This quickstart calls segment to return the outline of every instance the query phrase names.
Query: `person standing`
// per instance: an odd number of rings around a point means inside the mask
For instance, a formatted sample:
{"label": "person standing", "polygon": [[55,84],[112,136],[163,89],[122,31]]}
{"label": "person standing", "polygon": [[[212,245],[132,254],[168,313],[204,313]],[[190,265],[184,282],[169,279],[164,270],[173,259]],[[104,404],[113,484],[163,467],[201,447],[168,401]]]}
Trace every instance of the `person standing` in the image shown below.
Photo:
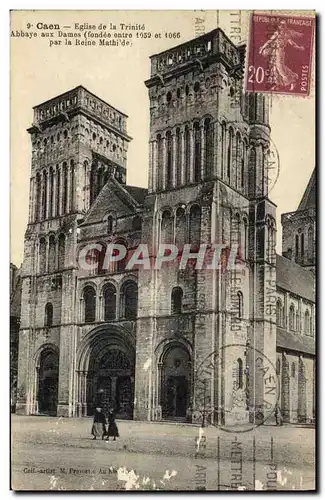
{"label": "person standing", "polygon": [[278,425],[282,426],[283,424],[283,419],[282,415],[281,410],[278,404],[277,404],[275,408],[275,411],[276,425]]}
{"label": "person standing", "polygon": [[97,437],[102,437],[102,439],[104,439],[105,431],[106,418],[100,407],[97,407],[94,414],[94,418],[91,433],[94,437],[93,436],[93,440],[96,440]]}
{"label": "person standing", "polygon": [[115,419],[115,413],[113,409],[112,408],[109,412],[108,417],[108,427],[106,435],[106,441],[108,441],[110,436],[112,436],[114,441],[116,440],[116,437],[119,437],[119,434],[117,425]]}

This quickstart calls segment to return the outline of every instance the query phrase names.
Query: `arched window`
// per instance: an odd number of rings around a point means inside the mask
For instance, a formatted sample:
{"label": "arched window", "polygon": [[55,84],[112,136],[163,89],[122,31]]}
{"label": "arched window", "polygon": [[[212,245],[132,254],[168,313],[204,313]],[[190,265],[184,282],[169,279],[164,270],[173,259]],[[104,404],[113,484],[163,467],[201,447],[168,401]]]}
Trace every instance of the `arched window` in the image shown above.
{"label": "arched window", "polygon": [[242,150],[243,148],[242,145],[241,137],[238,131],[236,134],[236,174],[235,176],[236,182],[235,184],[237,189],[241,189],[241,170]]}
{"label": "arched window", "polygon": [[43,172],[43,180],[42,199],[42,218],[43,220],[46,219],[47,213],[46,215],[47,203],[47,173],[45,172]]}
{"label": "arched window", "polygon": [[169,130],[166,134],[166,156],[167,166],[166,164],[167,170],[167,188],[171,188],[173,184],[173,151],[172,136],[170,131]]}
{"label": "arched window", "polygon": [[189,241],[191,245],[196,247],[200,245],[201,231],[201,210],[199,206],[197,205],[193,205],[190,210],[189,236]]}
{"label": "arched window", "polygon": [[291,377],[294,378],[295,378],[296,374],[296,364],[293,362],[292,361],[291,368]]}
{"label": "arched window", "polygon": [[66,162],[64,162],[62,166],[63,182],[62,204],[62,214],[63,214],[67,213],[68,209],[67,203],[68,199],[68,171]]}
{"label": "arched window", "polygon": [[52,218],[53,214],[53,194],[54,196],[53,187],[53,180],[54,178],[53,169],[54,168],[50,167],[49,174],[49,200],[48,217],[51,218]]}
{"label": "arched window", "polygon": [[241,167],[240,178],[240,188],[243,190],[245,186],[245,168],[247,156],[247,152],[248,148],[246,141],[244,140],[242,147],[242,153],[241,164],[240,169]]}
{"label": "arched window", "polygon": [[313,228],[311,225],[308,229],[308,252],[309,260],[312,261],[313,261],[314,257],[314,241]]}
{"label": "arched window", "polygon": [[116,261],[116,267],[115,269],[117,273],[126,271],[125,270],[125,269],[127,262],[127,248],[125,243],[123,242],[125,241],[116,241],[115,243],[123,246],[126,248],[126,252],[124,258],[119,259],[121,260]]}
{"label": "arched window", "polygon": [[58,266],[59,270],[60,270],[64,269],[65,265],[65,236],[66,235],[62,234],[59,236],[58,243]]}
{"label": "arched window", "polygon": [[101,275],[107,273],[107,268],[106,270],[104,266],[105,262],[106,250],[107,249],[106,244],[102,243],[99,243],[100,247],[101,245],[101,249],[99,252],[97,249],[97,256],[96,254],[98,265],[98,274]]}
{"label": "arched window", "polygon": [[179,187],[181,184],[181,168],[182,164],[181,159],[181,135],[180,130],[178,127],[176,130],[176,187]]}
{"label": "arched window", "polygon": [[308,335],[312,334],[311,333],[311,327],[310,314],[308,310],[305,311],[304,326],[305,334]]}
{"label": "arched window", "polygon": [[104,307],[104,320],[107,321],[111,321],[116,319],[116,290],[113,284],[106,284],[103,291]]}
{"label": "arched window", "polygon": [[205,149],[204,153],[205,157],[205,164],[206,178],[209,179],[213,176],[213,126],[211,123],[210,117],[204,120],[204,127]]}
{"label": "arched window", "polygon": [[61,187],[62,181],[61,170],[60,170],[57,165],[57,174],[56,199],[56,216],[57,216],[61,215],[60,198],[60,194],[62,186]]}
{"label": "arched window", "polygon": [[157,137],[157,188],[160,192],[163,188],[163,140],[160,134]]}
{"label": "arched window", "polygon": [[142,223],[141,218],[140,216],[135,216],[132,221],[132,229],[135,231],[140,231],[142,227]]}
{"label": "arched window", "polygon": [[190,183],[191,179],[190,171],[191,169],[190,158],[191,160],[190,149],[191,149],[190,142],[190,132],[188,126],[186,126],[185,129],[185,139],[184,137],[185,145],[185,156],[184,161],[185,159],[185,182],[186,184]]}
{"label": "arched window", "polygon": [[89,285],[84,288],[83,292],[84,306],[84,319],[85,323],[87,323],[94,322],[96,317],[96,293],[93,287]]}
{"label": "arched window", "polygon": [[299,235],[296,234],[295,237],[295,261],[298,262],[299,258]]}
{"label": "arched window", "polygon": [[237,294],[238,314],[238,318],[242,319],[243,317],[243,295],[241,291],[238,291]]}
{"label": "arched window", "polygon": [[248,222],[246,218],[244,218],[243,221],[244,236],[243,240],[244,248],[242,254],[245,260],[248,260],[249,256],[249,251],[248,253],[249,248],[248,235]]}
{"label": "arched window", "polygon": [[295,309],[293,304],[291,304],[289,310],[289,330],[291,331],[295,331],[296,323],[295,313]]}
{"label": "arched window", "polygon": [[282,303],[280,299],[278,299],[276,305],[276,317],[277,325],[281,327],[283,326],[283,307]]}
{"label": "arched window", "polygon": [[199,182],[201,178],[201,134],[200,127],[198,122],[195,122],[193,127],[194,143],[194,182]]}
{"label": "arched window", "polygon": [[304,233],[301,233],[300,238],[300,244],[301,260],[303,264],[304,258]]}
{"label": "arched window", "polygon": [[46,242],[45,238],[41,238],[39,242],[39,271],[41,274],[46,272]]}
{"label": "arched window", "polygon": [[237,388],[239,389],[243,389],[243,362],[241,358],[238,358],[237,361]]}
{"label": "arched window", "polygon": [[53,307],[52,303],[47,303],[45,307],[45,319],[44,323],[46,327],[49,327],[53,325]]}
{"label": "arched window", "polygon": [[225,170],[226,152],[226,123],[224,122],[222,122],[221,127],[221,177],[223,178],[225,174]]}
{"label": "arched window", "polygon": [[39,173],[36,176],[36,194],[35,213],[35,221],[38,221],[40,218],[41,197],[41,177]]}
{"label": "arched window", "polygon": [[257,147],[253,146],[250,149],[249,160],[250,160],[249,164],[248,175],[248,189],[249,193],[254,194],[256,191],[256,167],[257,159],[256,148]]}
{"label": "arched window", "polygon": [[174,287],[172,291],[171,298],[171,304],[172,314],[182,314],[183,291],[181,287]]}
{"label": "arched window", "polygon": [[49,238],[49,246],[48,265],[48,272],[51,273],[55,272],[56,268],[56,241],[54,235],[51,235]]}
{"label": "arched window", "polygon": [[132,320],[136,319],[137,315],[138,290],[137,284],[133,282],[127,282],[122,286],[121,293],[121,312],[122,318],[128,320]]}
{"label": "arched window", "polygon": [[227,179],[230,183],[231,179],[231,171],[232,163],[233,143],[234,133],[231,127],[229,130],[229,137],[227,155]]}
{"label": "arched window", "polygon": [[72,159],[70,162],[70,203],[69,212],[74,212],[75,206],[75,181],[74,174],[75,176],[74,167],[74,162]]}
{"label": "arched window", "polygon": [[186,242],[187,236],[187,229],[186,218],[185,209],[181,207],[178,207],[176,211],[176,218],[175,239],[175,243],[178,247],[179,251],[183,246]]}
{"label": "arched window", "polygon": [[165,210],[162,215],[161,224],[161,235],[160,240],[162,244],[168,244],[173,243],[173,220],[171,212],[169,210]]}
{"label": "arched window", "polygon": [[110,233],[113,231],[113,218],[112,216],[108,216],[107,221],[107,232]]}

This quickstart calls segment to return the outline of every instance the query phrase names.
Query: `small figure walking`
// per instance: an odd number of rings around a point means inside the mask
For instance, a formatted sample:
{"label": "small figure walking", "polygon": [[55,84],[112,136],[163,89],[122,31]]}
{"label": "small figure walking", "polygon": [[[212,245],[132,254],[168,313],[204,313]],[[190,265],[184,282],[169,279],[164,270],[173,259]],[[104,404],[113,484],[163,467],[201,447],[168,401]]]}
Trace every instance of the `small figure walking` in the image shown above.
{"label": "small figure walking", "polygon": [[102,439],[104,439],[105,431],[106,418],[100,407],[97,407],[94,414],[94,418],[91,433],[94,437],[93,436],[93,440],[96,440],[97,437],[102,437]]}
{"label": "small figure walking", "polygon": [[106,441],[108,441],[110,436],[112,436],[114,441],[116,440],[116,437],[119,437],[119,434],[117,425],[115,419],[115,414],[113,409],[112,408],[109,412],[108,417],[108,427],[106,435]]}
{"label": "small figure walking", "polygon": [[283,419],[282,415],[281,410],[278,404],[277,404],[275,408],[275,413],[276,423],[277,427],[278,425],[282,426],[283,424]]}

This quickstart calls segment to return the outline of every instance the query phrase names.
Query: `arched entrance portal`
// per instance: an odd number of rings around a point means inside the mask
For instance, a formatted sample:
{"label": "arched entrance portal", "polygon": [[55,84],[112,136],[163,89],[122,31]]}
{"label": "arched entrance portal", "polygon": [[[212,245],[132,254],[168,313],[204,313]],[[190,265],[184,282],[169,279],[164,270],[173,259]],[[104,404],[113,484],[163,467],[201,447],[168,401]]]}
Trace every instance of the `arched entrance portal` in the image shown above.
{"label": "arched entrance portal", "polygon": [[191,383],[191,362],[189,352],[181,345],[174,344],[166,348],[163,354],[162,359],[161,386],[161,397],[162,417],[168,419],[186,419],[188,409],[190,405]]}
{"label": "arched entrance portal", "polygon": [[39,359],[39,363],[37,367],[38,375],[38,390],[37,394],[38,410],[38,414],[46,414],[55,416],[57,411],[58,389],[59,361],[59,353],[49,348],[45,348],[41,353]]}
{"label": "arched entrance portal", "polygon": [[117,329],[112,331],[110,326],[110,330],[103,330],[95,331],[86,338],[79,362],[78,379],[78,415],[85,416],[92,416],[97,405],[101,407],[106,415],[110,409],[115,409],[117,418],[126,419],[133,419],[134,382],[135,360],[135,352],[130,334]]}

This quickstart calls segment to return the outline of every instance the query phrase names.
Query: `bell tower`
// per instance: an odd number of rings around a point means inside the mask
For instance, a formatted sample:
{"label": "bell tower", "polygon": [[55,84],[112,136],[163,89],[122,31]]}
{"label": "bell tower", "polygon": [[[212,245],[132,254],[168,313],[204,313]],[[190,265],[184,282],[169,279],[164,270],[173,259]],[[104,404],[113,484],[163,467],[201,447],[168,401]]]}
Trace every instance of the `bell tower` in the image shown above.
{"label": "bell tower", "polygon": [[[57,400],[52,401],[53,411],[58,411],[62,415],[68,415],[71,410],[71,381],[73,377],[72,355],[76,332],[77,305],[75,301],[75,292],[77,284],[77,252],[78,224],[84,217],[110,176],[114,176],[119,183],[126,184],[127,149],[130,138],[126,132],[127,116],[91,93],[81,85],[35,107],[33,124],[28,130],[31,138],[32,152],[29,210],[29,220],[25,236],[24,257],[22,272],[22,310],[20,330],[19,397],[17,411],[23,413],[35,413],[39,411],[36,394],[42,370],[37,375],[38,379],[29,383],[26,378],[35,372],[34,361],[28,357],[30,352],[36,352],[43,344],[48,344],[51,356],[58,360],[53,372],[60,375],[52,383],[57,389]],[[69,370],[57,370],[59,366],[70,366]],[[33,387],[30,392],[25,387]]]}

